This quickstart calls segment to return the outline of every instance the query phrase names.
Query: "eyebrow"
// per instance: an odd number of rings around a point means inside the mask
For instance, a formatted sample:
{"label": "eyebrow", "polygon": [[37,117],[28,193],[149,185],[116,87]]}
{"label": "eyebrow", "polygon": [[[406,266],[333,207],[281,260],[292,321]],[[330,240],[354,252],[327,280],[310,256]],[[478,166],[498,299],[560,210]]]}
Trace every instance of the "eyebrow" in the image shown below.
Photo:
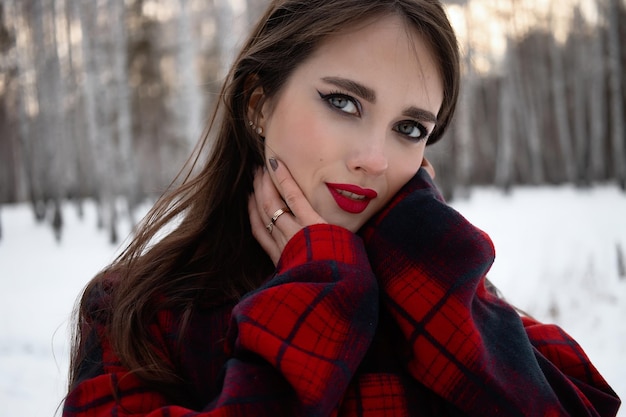
{"label": "eyebrow", "polygon": [[403,111],[403,115],[411,118],[425,122],[429,122],[437,125],[437,119],[436,115],[429,111],[412,106]]}
{"label": "eyebrow", "polygon": [[325,77],[321,79],[328,83],[333,84],[341,88],[345,89],[354,94],[372,103],[376,103],[376,95],[374,90],[359,83],[348,79],[337,77]]}
{"label": "eyebrow", "polygon": [[[374,90],[355,81],[339,77],[330,77],[323,77],[322,80],[327,83],[335,85],[340,88],[342,88],[354,94],[371,103],[376,103],[376,94]],[[403,111],[404,116],[409,117],[426,122],[437,123],[437,117],[432,112],[413,106],[411,106]]]}

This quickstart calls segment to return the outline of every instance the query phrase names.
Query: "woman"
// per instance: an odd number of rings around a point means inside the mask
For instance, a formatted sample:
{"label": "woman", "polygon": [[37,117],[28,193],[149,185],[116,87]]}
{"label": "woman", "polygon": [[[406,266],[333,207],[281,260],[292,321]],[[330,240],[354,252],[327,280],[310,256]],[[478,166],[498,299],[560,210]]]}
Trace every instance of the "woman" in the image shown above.
{"label": "woman", "polygon": [[[438,141],[452,117],[459,89],[459,61],[456,40],[440,3],[433,0],[274,0],[245,44],[224,86],[213,148],[202,171],[158,202],[126,252],[88,286],[81,301],[65,416],[329,416],[462,415],[475,416],[616,415],[620,400],[593,367],[577,344],[560,329],[519,317],[511,307],[488,291],[484,277],[495,255],[489,238],[444,204],[431,180],[433,171],[424,156],[425,145]],[[151,240],[173,219],[179,226],[154,244]]]}

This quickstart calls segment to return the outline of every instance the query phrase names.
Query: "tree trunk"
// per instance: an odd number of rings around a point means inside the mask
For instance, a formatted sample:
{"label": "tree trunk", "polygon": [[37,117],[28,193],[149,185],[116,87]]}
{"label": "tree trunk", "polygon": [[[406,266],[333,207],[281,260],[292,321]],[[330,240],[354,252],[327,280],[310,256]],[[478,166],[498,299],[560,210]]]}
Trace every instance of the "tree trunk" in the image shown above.
{"label": "tree trunk", "polygon": [[89,168],[91,164],[86,163],[84,156],[85,152],[85,143],[87,139],[84,134],[84,126],[85,114],[81,105],[82,101],[81,87],[78,81],[80,70],[78,66],[79,60],[75,59],[75,49],[72,39],[76,30],[74,23],[77,18],[73,4],[73,0],[65,0],[64,6],[65,22],[64,32],[67,44],[67,55],[65,63],[66,69],[64,78],[65,93],[68,103],[66,110],[68,145],[67,166],[72,168],[71,194],[77,206],[79,217],[83,219],[83,210],[82,201],[93,188],[90,184],[92,176]]}
{"label": "tree trunk", "polygon": [[215,17],[218,36],[216,36],[218,43],[218,48],[220,55],[220,66],[219,77],[224,77],[227,73],[234,59],[237,38],[237,34],[232,4],[230,0],[214,0],[214,8],[216,11]]}
{"label": "tree trunk", "polygon": [[561,55],[555,40],[549,44],[549,54],[551,66],[551,91],[553,98],[554,122],[556,125],[557,138],[559,145],[564,172],[564,179],[571,183],[575,181],[577,169],[573,152],[572,137],[568,116],[567,99],[565,87],[565,74]]}
{"label": "tree trunk", "polygon": [[455,138],[456,157],[455,184],[457,189],[455,193],[459,193],[462,198],[469,198],[469,187],[472,181],[473,163],[473,156],[474,148],[471,143],[481,139],[473,136],[472,121],[472,111],[474,107],[473,103],[476,95],[476,85],[475,76],[473,68],[473,53],[472,49],[469,10],[465,9],[466,36],[465,73],[464,82],[460,94],[457,119],[457,128]]}
{"label": "tree trunk", "polygon": [[135,164],[134,145],[132,135],[132,113],[130,103],[130,96],[128,74],[128,62],[127,57],[128,51],[126,27],[126,17],[124,0],[110,0],[110,8],[112,15],[112,22],[114,26],[113,35],[113,65],[115,91],[114,106],[116,110],[117,132],[119,152],[120,171],[116,174],[121,184],[121,192],[126,197],[130,220],[134,225],[134,209],[139,203],[138,171]]}
{"label": "tree trunk", "polygon": [[33,38],[36,50],[35,55],[35,75],[37,90],[38,111],[35,138],[39,147],[42,151],[41,168],[37,173],[41,178],[43,186],[43,196],[44,200],[51,199],[60,206],[65,180],[63,173],[64,141],[65,136],[63,119],[64,101],[62,93],[59,57],[57,53],[56,32],[56,0],[34,1],[31,9]]}
{"label": "tree trunk", "polygon": [[589,57],[588,59],[590,63],[588,113],[590,128],[590,143],[589,147],[590,151],[590,161],[589,176],[592,181],[600,181],[606,179],[606,161],[605,148],[607,131],[606,126],[607,117],[606,114],[606,107],[605,62],[602,36],[599,30],[596,30],[591,38],[589,48]]}
{"label": "tree trunk", "polygon": [[17,135],[19,143],[20,153],[20,159],[16,165],[20,167],[20,173],[19,177],[24,179],[23,181],[26,197],[29,201],[34,201],[36,193],[35,176],[31,149],[30,132],[30,122],[27,109],[29,97],[29,89],[26,80],[26,73],[28,68],[32,67],[32,63],[28,60],[30,45],[26,40],[26,27],[23,25],[18,25],[15,23],[23,19],[23,9],[18,7],[18,0],[3,0],[8,23],[13,25],[13,32],[15,35],[15,62],[17,85],[16,103],[17,125]]}
{"label": "tree trunk", "polygon": [[[87,123],[87,135],[91,145],[93,165],[96,173],[96,185],[97,201],[99,206],[98,215],[98,226],[109,230],[111,236],[116,236],[115,229],[114,199],[115,195],[113,186],[114,176],[117,172],[113,151],[112,137],[110,126],[110,118],[113,102],[110,93],[110,85],[102,84],[111,81],[102,76],[98,69],[104,68],[107,61],[106,51],[103,44],[106,39],[105,31],[100,29],[97,16],[105,11],[97,7],[92,0],[84,0],[75,3],[80,20],[82,33],[82,47],[84,71],[84,85],[85,108]],[[101,18],[110,24],[110,19]]]}
{"label": "tree trunk", "polygon": [[[197,55],[198,49],[197,36],[195,36],[193,28],[193,15],[190,9],[189,0],[179,0],[180,4],[180,8],[178,32],[179,40],[177,50],[177,65],[179,69],[179,94],[180,106],[178,106],[178,113],[177,118],[181,125],[180,131],[188,146],[189,150],[192,150],[201,132],[202,128],[203,102],[199,87],[200,84],[197,69]],[[219,37],[225,37],[221,33]]]}
{"label": "tree trunk", "polygon": [[[538,88],[537,84],[541,78],[535,75],[536,69],[545,64],[544,60],[536,53],[536,49],[532,47],[532,52],[527,52],[530,56],[519,55],[523,53],[521,48],[513,48],[511,52],[510,70],[506,72],[513,80],[514,88],[519,99],[518,101],[521,108],[516,111],[516,120],[518,125],[526,127],[521,131],[522,141],[525,146],[528,161],[521,173],[523,180],[535,184],[541,184],[544,180],[544,175],[540,132],[539,111],[540,100],[535,99]],[[526,79],[524,73],[528,74]]]}
{"label": "tree trunk", "polygon": [[[512,168],[514,164],[513,157],[513,152],[515,136],[514,127],[514,96],[515,91],[512,78],[506,75],[502,79],[499,98],[500,106],[500,112],[498,116],[498,135],[496,163],[496,173],[495,182],[498,187],[508,192],[513,182],[513,175]],[[506,54],[504,67],[511,69],[511,56],[512,52],[509,40]],[[505,74],[510,74],[510,71],[505,71]]]}
{"label": "tree trunk", "polygon": [[626,190],[626,164],[624,118],[622,78],[619,31],[619,0],[609,0],[607,13],[608,21],[608,56],[609,100],[611,126],[610,133],[613,162],[613,170],[615,178],[618,182],[623,190]]}
{"label": "tree trunk", "polygon": [[588,165],[589,145],[588,140],[590,136],[587,125],[587,103],[589,99],[588,94],[589,66],[594,64],[588,58],[590,53],[587,38],[585,31],[586,24],[578,6],[574,10],[574,26],[579,30],[572,33],[566,47],[566,53],[568,57],[568,61],[573,69],[568,72],[569,89],[573,94],[572,111],[572,117],[575,163],[578,168],[576,179],[577,185],[582,186],[589,185],[588,176]]}

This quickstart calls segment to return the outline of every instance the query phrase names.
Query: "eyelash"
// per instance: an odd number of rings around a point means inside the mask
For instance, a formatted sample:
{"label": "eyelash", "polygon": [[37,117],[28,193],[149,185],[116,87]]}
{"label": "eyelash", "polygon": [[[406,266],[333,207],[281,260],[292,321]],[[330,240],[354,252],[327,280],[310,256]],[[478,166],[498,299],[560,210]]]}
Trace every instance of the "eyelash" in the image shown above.
{"label": "eyelash", "polygon": [[[427,140],[429,138],[430,134],[427,128],[422,124],[418,122],[411,120],[407,120],[397,123],[393,128],[400,134],[406,137],[410,140],[414,142],[419,142],[423,140]],[[414,137],[407,134],[403,133],[398,130],[399,126],[403,125],[406,124],[411,124],[418,129],[420,133],[420,137]]]}
{"label": "eyelash", "polygon": [[349,95],[336,91],[331,91],[330,93],[326,94],[319,92],[318,93],[321,99],[327,103],[331,108],[331,109],[338,110],[345,114],[352,115],[352,114],[344,111],[340,108],[331,103],[331,99],[342,99],[346,100],[354,105],[356,109],[357,114],[355,115],[361,116],[362,111],[362,107],[359,101],[355,99]]}
{"label": "eyelash", "polygon": [[[341,112],[346,115],[350,115],[361,116],[362,110],[360,102],[351,96],[347,94],[336,91],[332,91],[328,94],[324,94],[318,91],[320,97],[333,110]],[[395,131],[409,140],[413,142],[419,142],[428,139],[429,135],[428,129],[422,124],[416,121],[410,120],[405,120],[397,123],[394,127]],[[356,109],[356,115],[342,110],[342,109],[331,103],[331,99],[341,99],[346,100],[354,105]],[[398,130],[400,125],[413,124],[420,132],[420,137],[413,137]]]}

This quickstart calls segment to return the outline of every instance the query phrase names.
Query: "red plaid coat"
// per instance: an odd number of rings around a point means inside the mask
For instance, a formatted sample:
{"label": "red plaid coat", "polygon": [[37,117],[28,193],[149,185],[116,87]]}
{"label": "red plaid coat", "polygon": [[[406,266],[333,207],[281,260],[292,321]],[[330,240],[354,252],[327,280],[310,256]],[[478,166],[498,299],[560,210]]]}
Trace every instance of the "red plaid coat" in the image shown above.
{"label": "red plaid coat", "polygon": [[[484,278],[495,256],[490,239],[444,203],[428,176],[421,170],[382,213],[370,221],[358,236],[334,225],[315,225],[304,229],[287,244],[274,276],[235,305],[199,309],[191,319],[190,332],[180,341],[178,311],[162,310],[150,329],[162,355],[175,358],[185,396],[173,401],[168,393],[156,392],[124,368],[112,350],[94,314],[94,331],[87,336],[92,352],[81,364],[78,381],[65,400],[63,416],[237,417],[324,416],[614,416],[621,401],[594,368],[580,347],[560,328],[520,317],[507,303],[488,292]],[[91,294],[95,312],[107,297],[105,290]]]}

